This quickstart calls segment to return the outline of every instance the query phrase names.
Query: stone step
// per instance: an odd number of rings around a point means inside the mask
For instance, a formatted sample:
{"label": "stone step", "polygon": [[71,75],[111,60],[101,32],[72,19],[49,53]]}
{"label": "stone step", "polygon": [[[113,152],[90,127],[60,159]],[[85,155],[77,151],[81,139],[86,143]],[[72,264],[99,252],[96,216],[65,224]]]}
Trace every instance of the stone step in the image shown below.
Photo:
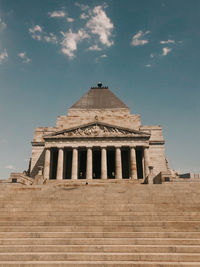
{"label": "stone step", "polygon": [[46,226],[15,226],[0,226],[0,232],[30,232],[30,227],[33,232],[75,232],[73,231],[80,232],[89,232],[87,231],[94,232],[117,232],[115,231],[124,232],[132,232],[130,231],[136,232],[134,231],[141,232],[161,232],[178,231],[186,232],[190,231],[195,232],[199,232],[200,228],[198,224],[197,227],[192,226],[187,224],[187,228],[180,228],[178,225],[177,227],[172,225],[171,227],[159,227],[151,226],[153,227],[137,226],[101,226],[93,226],[95,225],[89,226],[90,225],[80,226],[71,225],[65,226],[48,226],[48,222]]}
{"label": "stone step", "polygon": [[166,210],[169,212],[200,212],[200,203],[197,205],[190,205],[192,206],[181,205],[167,206],[167,204],[157,205],[146,205],[144,208],[144,204],[139,205],[135,205],[122,207],[118,207],[114,204],[113,207],[104,206],[100,207],[96,206],[92,207],[83,206],[85,207],[78,206],[74,207],[73,206],[69,207],[61,206],[39,206],[41,205],[36,206],[30,205],[32,206],[25,206],[21,205],[20,207],[12,206],[10,206],[0,207],[0,213],[9,210],[9,212],[23,212],[28,211],[41,212],[44,210],[47,212],[57,211],[58,212],[77,212],[81,211],[94,212],[92,211],[101,212],[107,212],[111,211],[120,212],[137,212],[141,211],[148,212],[163,212]]}
{"label": "stone step", "polygon": [[27,222],[31,221],[35,221],[39,222],[46,221],[68,222],[73,221],[73,222],[78,221],[104,221],[121,222],[130,221],[134,222],[147,221],[154,221],[152,222],[161,221],[169,222],[174,221],[199,221],[200,223],[200,215],[198,216],[192,215],[194,216],[170,215],[142,215],[138,216],[138,215],[134,216],[122,215],[116,216],[118,215],[73,215],[58,215],[60,216],[52,215],[47,216],[41,215],[29,215],[25,216],[25,215],[21,216],[17,214],[12,214],[14,215],[4,216],[0,215],[0,223],[6,221],[12,222],[17,221]]}
{"label": "stone step", "polygon": [[78,212],[76,211],[61,211],[63,212],[55,211],[38,211],[28,210],[26,211],[19,211],[21,212],[15,211],[2,211],[0,214],[0,218],[7,217],[7,216],[12,217],[16,216],[17,217],[25,217],[38,216],[38,218],[44,216],[52,216],[56,217],[69,216],[69,217],[74,216],[122,216],[130,216],[137,217],[137,216],[141,217],[145,216],[149,217],[164,216],[171,216],[173,217],[178,216],[182,216],[186,217],[188,216],[192,217],[196,217],[200,216],[200,212],[188,212],[190,211],[185,212],[181,211],[169,212],[167,210],[164,212],[155,212],[157,211],[152,212],[136,211],[138,212],[130,211],[111,211],[113,210],[107,211],[106,210],[100,211],[83,211],[83,210]]}
{"label": "stone step", "polygon": [[170,262],[164,261],[160,262],[160,261],[153,262],[153,261],[149,262],[145,261],[74,261],[28,261],[24,262],[20,261],[1,261],[0,266],[1,267],[11,267],[15,266],[26,267],[36,267],[34,266],[41,267],[39,266],[46,267],[54,267],[75,266],[84,267],[91,266],[100,267],[104,266],[123,267],[129,267],[133,266],[142,267],[163,267],[182,266],[186,267],[197,266],[199,267],[199,262]]}
{"label": "stone step", "polygon": [[7,227],[12,226],[21,226],[26,227],[31,226],[29,227],[36,226],[50,226],[55,227],[64,226],[68,227],[73,226],[73,227],[80,226],[91,227],[95,226],[112,227],[145,227],[153,227],[153,228],[157,227],[171,229],[200,229],[200,221],[118,221],[106,220],[108,221],[100,220],[90,220],[77,221],[79,220],[71,221],[38,221],[34,220],[36,221],[0,221],[0,227],[7,226]]}
{"label": "stone step", "polygon": [[10,232],[12,231],[4,232],[0,232],[0,238],[53,238],[169,238],[190,239],[200,239],[200,232],[146,232],[94,232],[31,232],[31,228],[29,231],[25,232]]}
{"label": "stone step", "polygon": [[200,246],[190,245],[134,245],[106,245],[96,244],[94,245],[11,245],[13,246],[3,245],[5,246],[0,245],[0,253],[20,253],[37,252],[41,253],[48,252],[67,252],[65,253],[72,252],[99,252],[106,253],[106,252],[110,253],[114,252],[125,253],[200,253]]}
{"label": "stone step", "polygon": [[3,238],[5,239],[0,239],[0,245],[168,245],[172,246],[179,245],[183,245],[190,246],[194,245],[199,246],[200,244],[200,239],[190,238]]}
{"label": "stone step", "polygon": [[0,253],[0,261],[32,261],[30,260],[39,261],[162,261],[166,261],[171,262],[169,261],[175,262],[173,261],[182,262],[200,262],[200,254],[196,253],[118,253],[104,253],[106,252],[94,253],[72,252],[66,253],[50,252],[38,253],[29,252],[25,253]]}

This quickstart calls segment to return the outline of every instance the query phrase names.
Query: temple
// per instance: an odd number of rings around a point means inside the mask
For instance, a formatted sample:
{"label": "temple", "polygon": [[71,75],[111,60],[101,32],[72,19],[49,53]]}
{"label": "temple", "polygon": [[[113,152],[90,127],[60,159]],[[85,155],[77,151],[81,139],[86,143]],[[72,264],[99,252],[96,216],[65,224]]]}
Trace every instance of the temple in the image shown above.
{"label": "temple", "polygon": [[95,179],[143,179],[149,176],[149,170],[153,169],[154,175],[167,171],[167,165],[164,150],[164,141],[161,126],[145,126],[141,124],[140,116],[137,114],[131,114],[129,107],[125,104],[116,96],[112,92],[108,87],[103,87],[100,81],[97,86],[93,87],[68,110],[68,115],[60,116],[57,118],[56,127],[39,127],[35,129],[34,137],[32,143],[32,154],[29,174],[33,179],[40,172],[43,176],[44,180],[73,180],[84,179],[88,180]]}

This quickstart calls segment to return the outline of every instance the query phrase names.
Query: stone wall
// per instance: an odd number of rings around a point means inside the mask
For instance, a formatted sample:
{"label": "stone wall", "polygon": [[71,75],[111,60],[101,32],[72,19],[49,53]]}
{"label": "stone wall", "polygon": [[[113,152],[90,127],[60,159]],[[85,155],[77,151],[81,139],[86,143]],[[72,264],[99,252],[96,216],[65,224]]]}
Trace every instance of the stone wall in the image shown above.
{"label": "stone wall", "polygon": [[108,109],[96,110],[79,110],[69,109],[68,116],[59,116],[57,119],[56,127],[59,129],[71,128],[77,126],[82,125],[93,122],[96,120],[105,123],[119,126],[138,130],[141,125],[140,115],[134,114],[135,115],[130,114],[130,113],[129,109],[114,109],[106,110]]}
{"label": "stone wall", "polygon": [[167,167],[165,158],[165,154],[164,145],[150,145],[149,150],[150,166],[154,167],[153,172],[156,176],[159,172],[163,171],[167,171]]}
{"label": "stone wall", "polygon": [[140,129],[141,131],[150,133],[151,134],[150,139],[149,154],[150,162],[150,166],[152,166],[154,167],[153,171],[155,175],[162,171],[167,171],[167,166],[165,158],[164,137],[163,139],[162,128],[160,125],[154,125],[152,126],[141,126]]}
{"label": "stone wall", "polygon": [[30,177],[35,177],[35,175],[37,175],[40,166],[44,166],[44,161],[45,155],[44,146],[34,146],[36,145],[32,146],[32,153],[31,162]]}

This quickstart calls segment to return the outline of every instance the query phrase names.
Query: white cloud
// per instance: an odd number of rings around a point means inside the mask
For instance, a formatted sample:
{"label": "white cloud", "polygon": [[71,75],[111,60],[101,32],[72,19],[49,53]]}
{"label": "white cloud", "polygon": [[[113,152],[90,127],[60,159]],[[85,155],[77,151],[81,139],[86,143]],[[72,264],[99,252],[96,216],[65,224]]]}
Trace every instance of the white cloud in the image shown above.
{"label": "white cloud", "polygon": [[81,19],[85,19],[89,18],[89,15],[85,14],[87,13],[82,13],[80,16]]}
{"label": "white cloud", "polygon": [[152,58],[156,57],[155,56],[155,54],[151,53],[150,56]]}
{"label": "white cloud", "polygon": [[110,18],[108,18],[105,12],[102,8],[104,8],[101,6],[96,6],[91,12],[91,17],[87,23],[86,25],[89,30],[94,34],[98,35],[101,43],[109,47],[114,44],[114,42],[108,39],[111,37],[112,31],[114,27],[113,23],[111,22]]}
{"label": "white cloud", "polygon": [[105,58],[109,57],[105,54],[104,54],[99,57],[103,58]]}
{"label": "white cloud", "polygon": [[23,63],[27,63],[31,62],[31,59],[27,57],[26,52],[22,52],[18,54],[18,58],[19,56],[21,58]]}
{"label": "white cloud", "polygon": [[48,13],[51,18],[62,18],[66,16],[66,13],[64,11],[60,10],[61,11],[56,11],[50,12]]}
{"label": "white cloud", "polygon": [[4,167],[7,169],[14,170],[16,170],[15,166],[11,165],[8,165]]}
{"label": "white cloud", "polygon": [[148,31],[144,32],[140,30],[138,33],[133,36],[131,43],[131,45],[135,46],[139,46],[147,44],[149,41],[146,39],[140,39],[145,37],[144,36],[150,33],[150,31]]}
{"label": "white cloud", "polygon": [[97,45],[93,45],[89,47],[88,50],[93,51],[100,51],[103,49],[101,48]]}
{"label": "white cloud", "polygon": [[165,56],[170,52],[171,52],[172,49],[167,47],[164,47],[162,50],[162,55]]}
{"label": "white cloud", "polygon": [[168,39],[167,41],[160,41],[161,44],[165,44],[174,43],[176,42],[173,40]]}
{"label": "white cloud", "polygon": [[74,53],[77,49],[77,44],[79,43],[86,38],[89,38],[89,35],[82,29],[80,29],[77,33],[73,33],[71,29],[70,28],[69,32],[63,33],[65,32],[61,32],[62,36],[63,34],[63,39],[61,43],[61,49],[62,53],[66,55],[71,59],[74,57]]}
{"label": "white cloud", "polygon": [[5,61],[8,57],[7,51],[5,48],[4,50],[1,54],[0,52],[0,64],[2,64],[4,60]]}
{"label": "white cloud", "polygon": [[45,34],[44,39],[45,41],[51,43],[57,44],[58,40],[57,42],[57,38],[55,34],[51,33],[50,33],[46,35]]}
{"label": "white cloud", "polygon": [[148,68],[152,67],[151,66],[151,64],[146,64],[145,66]]}
{"label": "white cloud", "polygon": [[74,21],[74,19],[69,17],[67,17],[67,22],[71,22],[70,23]]}
{"label": "white cloud", "polygon": [[89,7],[88,5],[81,4],[77,2],[74,4],[79,7],[82,11],[84,11],[90,8]]}
{"label": "white cloud", "polygon": [[37,25],[32,28],[29,28],[29,32],[30,32],[32,38],[40,41],[42,38],[41,36],[42,30],[41,26]]}

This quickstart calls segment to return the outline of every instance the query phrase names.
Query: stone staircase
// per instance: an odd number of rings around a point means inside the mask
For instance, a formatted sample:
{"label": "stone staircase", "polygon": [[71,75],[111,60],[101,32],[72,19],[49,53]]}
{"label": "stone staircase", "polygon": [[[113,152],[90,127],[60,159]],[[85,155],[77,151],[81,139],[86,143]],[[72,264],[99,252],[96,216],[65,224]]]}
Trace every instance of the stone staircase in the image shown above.
{"label": "stone staircase", "polygon": [[118,183],[69,184],[63,183],[51,183],[40,186],[28,186],[17,184],[0,184],[0,266],[35,266],[39,267],[64,266],[200,266],[200,183],[169,183],[154,185],[135,184],[127,181]]}

